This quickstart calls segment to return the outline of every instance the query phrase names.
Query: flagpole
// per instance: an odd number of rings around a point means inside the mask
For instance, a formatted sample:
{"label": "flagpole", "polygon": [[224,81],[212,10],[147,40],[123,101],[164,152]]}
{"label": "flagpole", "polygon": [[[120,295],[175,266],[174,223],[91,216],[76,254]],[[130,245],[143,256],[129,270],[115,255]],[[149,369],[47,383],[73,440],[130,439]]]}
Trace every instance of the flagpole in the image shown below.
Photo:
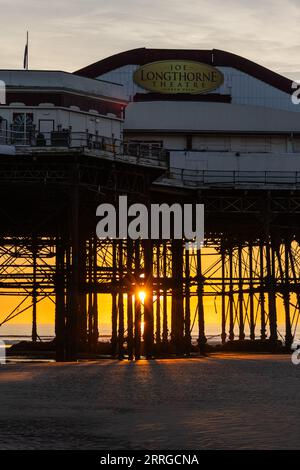
{"label": "flagpole", "polygon": [[26,66],[27,64],[26,70],[28,70],[29,62],[29,52],[28,43],[29,35],[27,30],[27,61]]}
{"label": "flagpole", "polygon": [[26,39],[25,49],[24,51],[23,68],[26,70],[28,70],[28,62],[29,52],[28,48],[29,44],[29,34],[27,30]]}

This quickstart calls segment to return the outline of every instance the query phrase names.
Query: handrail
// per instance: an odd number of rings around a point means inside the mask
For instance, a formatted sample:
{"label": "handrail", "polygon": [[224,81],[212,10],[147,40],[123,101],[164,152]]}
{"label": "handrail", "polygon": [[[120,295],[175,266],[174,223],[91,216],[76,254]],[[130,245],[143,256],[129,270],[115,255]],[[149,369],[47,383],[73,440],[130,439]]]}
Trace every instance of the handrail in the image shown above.
{"label": "handrail", "polygon": [[201,185],[239,185],[252,184],[267,185],[274,184],[279,186],[284,184],[300,186],[300,171],[285,171],[269,170],[261,171],[253,170],[249,171],[243,170],[190,170],[171,167],[167,176],[167,178],[173,181],[176,180],[187,186],[193,186],[197,187]]}
{"label": "handrail", "polygon": [[116,156],[133,156],[138,160],[144,158],[168,163],[168,153],[165,149],[146,142],[125,142],[112,136],[112,137],[103,136],[98,134],[93,134],[88,132],[74,131],[67,129],[61,129],[49,132],[39,132],[32,128],[25,130],[0,130],[0,145],[12,145],[18,148],[23,147],[33,147],[44,148],[50,147],[80,148],[106,152]]}

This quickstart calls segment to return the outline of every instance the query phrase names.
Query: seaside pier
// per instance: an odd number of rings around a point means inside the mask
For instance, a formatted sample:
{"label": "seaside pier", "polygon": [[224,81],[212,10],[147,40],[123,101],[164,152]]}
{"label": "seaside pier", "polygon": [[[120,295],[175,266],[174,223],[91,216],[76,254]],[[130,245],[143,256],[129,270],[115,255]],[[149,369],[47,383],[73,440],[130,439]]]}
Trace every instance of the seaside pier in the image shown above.
{"label": "seaside pier", "polygon": [[[214,173],[199,174],[197,183],[184,178],[180,187],[174,188],[168,168],[167,153],[162,151],[154,159],[149,155],[124,155],[85,148],[69,149],[31,147],[25,155],[1,156],[0,167],[1,197],[1,275],[0,294],[19,296],[20,302],[3,321],[7,321],[22,313],[24,300],[31,298],[32,322],[32,343],[39,343],[37,310],[43,311],[42,300],[50,297],[55,304],[55,339],[53,343],[57,360],[72,360],[90,354],[105,354],[122,359],[171,355],[181,356],[206,351],[208,337],[205,325],[208,299],[213,298],[219,326],[219,339],[226,347],[235,349],[280,350],[280,341],[288,351],[293,341],[299,317],[300,242],[300,178],[291,181],[291,174],[268,173],[253,189],[248,175],[236,174],[231,187],[215,181]],[[205,246],[200,250],[188,250],[184,240],[99,240],[96,236],[96,207],[103,201],[113,203],[125,193],[132,202],[179,203],[196,201],[205,205]],[[111,321],[111,338],[104,351],[99,339],[103,319],[109,314]],[[285,336],[278,334],[277,315],[278,309],[285,313]],[[254,172],[250,178],[263,176]],[[110,304],[102,300],[110,296]]]}
{"label": "seaside pier", "polygon": [[[24,346],[35,352],[50,349],[58,361],[71,361],[77,358],[106,356],[132,359],[200,354],[215,347],[234,350],[289,351],[297,333],[300,308],[300,143],[299,108],[291,102],[291,81],[238,56],[222,51],[159,50],[143,48],[118,54],[73,73],[38,71],[0,71],[0,77],[7,85],[7,103],[0,106],[0,295],[20,300],[7,314],[2,310],[0,326],[30,310],[32,317],[31,343]],[[101,202],[117,204],[119,196],[128,196],[128,203],[204,204],[205,222],[205,243],[200,250],[187,249],[185,240],[140,239],[100,240],[96,237],[96,208]],[[193,69],[196,60],[199,77],[208,77],[203,91],[198,83],[189,83],[186,71],[181,86],[168,83],[139,83],[143,74],[135,73],[145,66],[156,74],[167,73],[168,68]],[[55,313],[55,337],[53,341],[41,341],[39,325],[46,299],[50,302]],[[219,73],[206,74],[206,67]]]}

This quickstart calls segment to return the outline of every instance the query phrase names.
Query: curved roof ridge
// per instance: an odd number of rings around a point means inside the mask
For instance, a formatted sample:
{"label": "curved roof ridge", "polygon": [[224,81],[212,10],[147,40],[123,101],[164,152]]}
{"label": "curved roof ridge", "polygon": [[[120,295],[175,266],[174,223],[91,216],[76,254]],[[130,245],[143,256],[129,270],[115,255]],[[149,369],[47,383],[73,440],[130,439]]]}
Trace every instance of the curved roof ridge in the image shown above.
{"label": "curved roof ridge", "polygon": [[75,74],[91,78],[95,78],[122,66],[133,64],[144,65],[144,64],[161,60],[194,60],[216,66],[222,66],[233,67],[254,77],[276,88],[289,94],[292,94],[292,80],[289,79],[271,70],[248,59],[233,53],[217,49],[206,50],[186,49],[155,49],[142,47],[117,53],[78,70],[73,73]]}

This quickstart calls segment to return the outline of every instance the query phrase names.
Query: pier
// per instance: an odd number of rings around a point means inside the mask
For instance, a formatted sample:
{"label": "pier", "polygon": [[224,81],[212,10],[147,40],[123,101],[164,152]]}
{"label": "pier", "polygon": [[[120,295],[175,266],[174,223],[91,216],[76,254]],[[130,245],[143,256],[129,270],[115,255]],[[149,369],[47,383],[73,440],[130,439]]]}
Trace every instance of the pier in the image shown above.
{"label": "pier", "polygon": [[[208,180],[174,185],[169,171],[167,153],[162,151],[159,156],[128,154],[123,153],[125,147],[115,143],[108,151],[90,143],[79,148],[41,147],[33,145],[25,149],[19,148],[16,155],[0,157],[1,204],[1,238],[0,295],[19,296],[19,305],[6,316],[3,323],[21,314],[24,300],[30,298],[32,315],[32,343],[39,342],[37,309],[42,309],[42,300],[49,297],[55,304],[55,352],[57,361],[71,361],[87,353],[99,354],[99,337],[103,315],[103,294],[111,297],[111,336],[109,351],[110,357],[134,359],[168,356],[188,356],[193,352],[203,353],[208,346],[205,324],[208,297],[213,297],[216,301],[221,343],[228,348],[276,351],[283,346],[290,351],[299,317],[300,237],[300,185],[296,175],[286,175],[286,181],[276,184],[276,174],[268,174],[262,183],[259,174],[252,172],[249,181],[232,179],[231,184],[213,181],[214,175],[210,173]],[[96,236],[96,207],[102,202],[115,202],[119,195],[127,195],[131,202],[180,203],[196,201],[205,205],[205,246],[200,250],[187,250],[184,240],[98,240]],[[277,326],[277,312],[280,307],[285,311],[285,336],[280,337]],[[192,331],[197,332],[197,344],[192,344]]]}

